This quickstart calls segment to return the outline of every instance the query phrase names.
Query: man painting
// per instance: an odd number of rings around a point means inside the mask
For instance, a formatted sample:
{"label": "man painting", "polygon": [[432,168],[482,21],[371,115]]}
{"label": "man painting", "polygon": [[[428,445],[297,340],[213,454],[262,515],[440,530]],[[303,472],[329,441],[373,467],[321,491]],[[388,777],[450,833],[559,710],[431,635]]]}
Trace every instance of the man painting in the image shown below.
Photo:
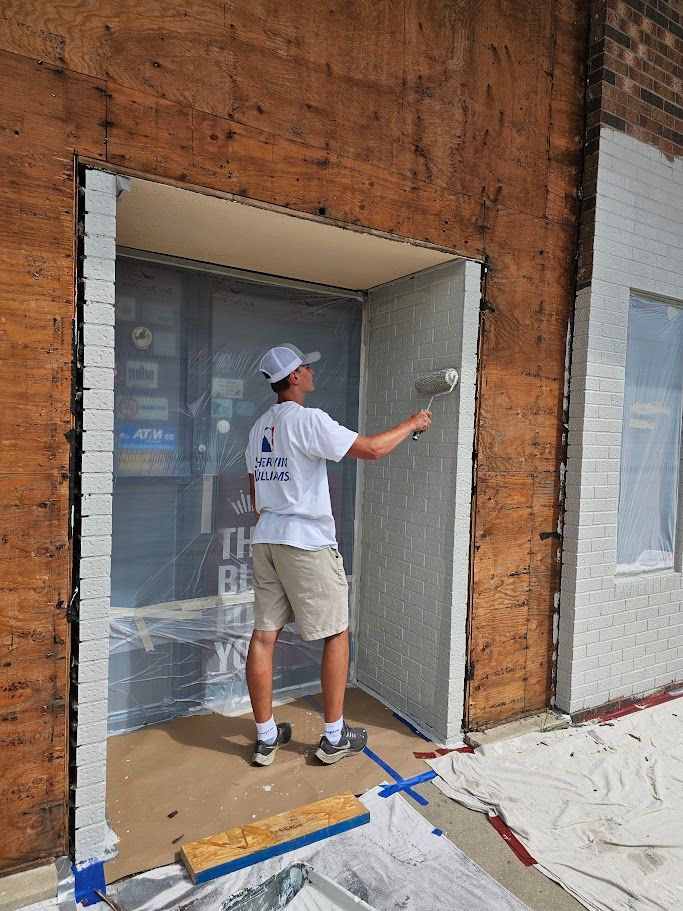
{"label": "man painting", "polygon": [[323,763],[330,764],[363,751],[368,735],[362,727],[349,727],[342,716],[349,661],[348,586],[331,509],[326,460],[340,461],[344,456],[375,461],[389,453],[414,432],[429,429],[432,414],[423,409],[392,428],[371,436],[363,436],[338,424],[322,410],[304,407],[304,398],[315,390],[313,364],[321,358],[319,352],[304,354],[294,345],[284,344],[270,349],[261,360],[259,370],[271,384],[278,400],[251,428],[246,454],[250,490],[258,520],[253,536],[254,604],[255,626],[249,649],[246,674],[257,730],[252,762],[257,765],[271,765],[278,748],[291,740],[291,724],[274,722],[272,708],[273,658],[276,641],[284,625],[294,619],[303,640],[324,640],[321,674],[324,709],[324,730],[315,755]]}

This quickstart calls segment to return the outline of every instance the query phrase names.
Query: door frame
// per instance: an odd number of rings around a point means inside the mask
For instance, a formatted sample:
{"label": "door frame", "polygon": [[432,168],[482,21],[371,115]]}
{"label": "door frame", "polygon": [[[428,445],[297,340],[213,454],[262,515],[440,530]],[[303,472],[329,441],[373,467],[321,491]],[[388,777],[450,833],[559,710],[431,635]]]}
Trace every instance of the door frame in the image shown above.
{"label": "door frame", "polygon": [[[107,824],[105,812],[105,792],[109,623],[111,519],[113,436],[114,314],[114,271],[116,255],[116,198],[131,187],[127,174],[160,183],[168,183],[187,191],[232,201],[281,214],[382,239],[400,247],[423,248],[440,252],[453,259],[460,258],[453,250],[311,215],[228,194],[221,194],[94,161],[77,161],[81,201],[78,226],[79,262],[74,381],[74,395],[77,407],[75,442],[73,532],[74,580],[71,602],[74,667],[70,690],[71,724],[75,734],[69,753],[72,798],[69,803],[70,853],[77,862],[107,858]],[[362,489],[362,464],[356,475],[354,554],[353,620],[356,633],[361,562],[358,505]],[[361,382],[359,392],[359,425],[363,424],[364,416],[367,321],[367,303],[363,303],[361,346]],[[324,287],[319,284],[259,274],[259,281],[294,287]],[[194,268],[201,266],[211,271],[254,278],[254,273],[234,268],[187,261]],[[366,292],[327,286],[331,293],[366,301]],[[138,250],[138,256],[150,262],[159,254]],[[109,451],[102,441],[111,438]]]}

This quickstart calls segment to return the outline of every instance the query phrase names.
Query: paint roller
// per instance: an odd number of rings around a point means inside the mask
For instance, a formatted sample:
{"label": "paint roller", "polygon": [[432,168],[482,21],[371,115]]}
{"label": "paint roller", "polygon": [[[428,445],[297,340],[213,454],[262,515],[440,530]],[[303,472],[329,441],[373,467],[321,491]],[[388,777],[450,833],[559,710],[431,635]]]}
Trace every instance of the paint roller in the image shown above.
{"label": "paint roller", "polygon": [[[419,377],[415,382],[415,389],[418,394],[423,395],[430,395],[431,397],[425,410],[430,411],[434,398],[451,393],[458,381],[458,372],[453,368],[447,368],[442,370],[430,372]],[[415,431],[412,436],[413,440],[417,440],[423,431]]]}

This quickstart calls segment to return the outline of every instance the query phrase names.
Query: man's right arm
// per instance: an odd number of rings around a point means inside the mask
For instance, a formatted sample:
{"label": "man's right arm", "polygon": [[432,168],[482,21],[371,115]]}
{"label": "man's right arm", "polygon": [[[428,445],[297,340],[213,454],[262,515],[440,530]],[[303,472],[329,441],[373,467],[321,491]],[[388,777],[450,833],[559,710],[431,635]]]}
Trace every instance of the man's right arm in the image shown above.
{"label": "man's right arm", "polygon": [[431,424],[431,411],[422,410],[394,427],[380,433],[369,436],[359,435],[345,455],[364,460],[375,460],[380,459],[387,455],[409,436],[414,432],[427,430]]}

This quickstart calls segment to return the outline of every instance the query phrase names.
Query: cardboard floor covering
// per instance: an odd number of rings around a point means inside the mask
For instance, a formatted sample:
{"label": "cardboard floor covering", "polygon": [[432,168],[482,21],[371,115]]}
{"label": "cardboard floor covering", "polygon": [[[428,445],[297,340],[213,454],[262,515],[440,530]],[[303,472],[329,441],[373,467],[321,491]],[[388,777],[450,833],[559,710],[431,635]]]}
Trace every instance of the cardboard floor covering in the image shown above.
{"label": "cardboard floor covering", "polygon": [[[334,766],[324,766],[312,755],[322,732],[322,718],[311,700],[304,698],[275,709],[276,721],[291,721],[294,730],[290,746],[280,749],[272,766],[257,769],[250,764],[255,729],[252,714],[229,718],[215,714],[179,719],[129,734],[112,737],[108,740],[107,810],[113,829],[120,839],[119,856],[104,866],[108,882],[177,861],[181,844],[346,791],[359,795],[389,778],[386,772],[366,755],[345,759]],[[429,749],[429,745],[393,716],[392,711],[359,689],[348,689],[344,716],[350,724],[361,724],[369,731],[369,748],[405,778],[425,771],[424,761],[413,758],[413,751]]]}

